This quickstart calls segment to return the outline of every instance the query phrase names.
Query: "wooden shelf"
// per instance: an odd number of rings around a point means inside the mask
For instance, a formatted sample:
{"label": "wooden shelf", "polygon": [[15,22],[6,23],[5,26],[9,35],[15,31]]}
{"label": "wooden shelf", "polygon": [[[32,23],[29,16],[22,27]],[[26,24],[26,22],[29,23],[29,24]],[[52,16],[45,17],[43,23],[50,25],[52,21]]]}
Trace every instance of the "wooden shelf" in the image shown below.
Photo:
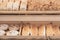
{"label": "wooden shelf", "polygon": [[60,21],[60,15],[0,15],[0,21]]}
{"label": "wooden shelf", "polygon": [[46,39],[46,37],[42,36],[0,36],[0,39]]}
{"label": "wooden shelf", "polygon": [[60,11],[0,11],[0,14],[60,14]]}

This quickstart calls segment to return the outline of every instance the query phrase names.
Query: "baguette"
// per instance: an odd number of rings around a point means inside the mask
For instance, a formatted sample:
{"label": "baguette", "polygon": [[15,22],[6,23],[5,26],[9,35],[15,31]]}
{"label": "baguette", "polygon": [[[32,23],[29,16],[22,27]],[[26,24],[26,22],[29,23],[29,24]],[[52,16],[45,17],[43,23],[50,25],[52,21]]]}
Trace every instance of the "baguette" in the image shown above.
{"label": "baguette", "polygon": [[41,25],[39,28],[39,36],[46,36],[45,32],[46,33],[45,25]]}

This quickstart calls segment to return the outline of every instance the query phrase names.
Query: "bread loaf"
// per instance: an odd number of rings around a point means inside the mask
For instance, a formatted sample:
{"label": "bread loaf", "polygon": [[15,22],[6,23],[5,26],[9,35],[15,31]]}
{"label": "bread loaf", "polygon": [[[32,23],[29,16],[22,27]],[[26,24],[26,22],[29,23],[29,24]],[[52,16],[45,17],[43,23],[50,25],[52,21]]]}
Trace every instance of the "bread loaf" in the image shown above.
{"label": "bread loaf", "polygon": [[47,36],[54,36],[53,28],[52,24],[49,24],[45,27],[47,27],[46,33],[47,31]]}
{"label": "bread loaf", "polygon": [[18,36],[18,31],[12,30],[10,31],[8,31],[6,35],[9,36]]}
{"label": "bread loaf", "polygon": [[46,28],[45,27],[47,26],[43,25],[40,25],[39,28],[39,36],[46,36]]}
{"label": "bread loaf", "polygon": [[0,30],[0,36],[4,36],[5,35],[5,31],[4,30]]}
{"label": "bread loaf", "polygon": [[17,24],[12,24],[11,26],[10,24],[9,30],[19,30],[19,25]]}
{"label": "bread loaf", "polygon": [[7,30],[9,26],[7,25],[9,24],[0,24],[0,30]]}
{"label": "bread loaf", "polygon": [[33,24],[32,26],[31,24],[31,30],[30,28],[31,32],[31,36],[38,36],[38,30],[37,26]]}
{"label": "bread loaf", "polygon": [[24,25],[22,32],[22,36],[38,36],[38,31],[37,26],[26,24],[28,25]]}
{"label": "bread loaf", "polygon": [[59,25],[54,25],[53,28],[54,35],[52,36],[60,36],[60,29]]}
{"label": "bread loaf", "polygon": [[23,25],[22,34],[22,36],[29,36],[29,25],[25,24],[27,25]]}

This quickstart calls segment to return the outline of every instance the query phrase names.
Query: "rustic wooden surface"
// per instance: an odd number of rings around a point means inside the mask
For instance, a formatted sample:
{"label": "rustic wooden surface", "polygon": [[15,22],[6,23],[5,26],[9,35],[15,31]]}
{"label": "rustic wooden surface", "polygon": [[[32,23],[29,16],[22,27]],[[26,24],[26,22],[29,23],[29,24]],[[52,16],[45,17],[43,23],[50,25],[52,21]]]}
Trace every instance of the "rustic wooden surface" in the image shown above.
{"label": "rustic wooden surface", "polygon": [[34,14],[32,15],[37,14],[45,14],[43,15],[48,14],[60,14],[60,11],[0,11],[0,14],[19,14],[17,15],[22,14],[28,14],[26,15],[30,14]]}

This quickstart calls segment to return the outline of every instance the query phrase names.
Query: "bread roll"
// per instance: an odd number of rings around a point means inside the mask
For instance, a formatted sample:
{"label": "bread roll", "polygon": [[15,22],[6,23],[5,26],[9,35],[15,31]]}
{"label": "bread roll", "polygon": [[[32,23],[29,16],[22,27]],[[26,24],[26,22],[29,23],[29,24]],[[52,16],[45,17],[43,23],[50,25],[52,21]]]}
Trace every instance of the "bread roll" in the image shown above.
{"label": "bread roll", "polygon": [[17,36],[18,35],[18,31],[14,30],[10,30],[12,31],[8,31],[6,35],[9,36]]}
{"label": "bread roll", "polygon": [[0,30],[7,30],[9,26],[7,25],[9,24],[0,24]]}
{"label": "bread roll", "polygon": [[45,25],[41,25],[39,28],[39,36],[45,36],[46,34],[45,35],[46,31]]}
{"label": "bread roll", "polygon": [[4,30],[0,30],[0,36],[4,36],[5,35],[5,31]]}
{"label": "bread roll", "polygon": [[9,30],[19,30],[19,25],[15,24],[11,24],[13,25],[10,25]]}

